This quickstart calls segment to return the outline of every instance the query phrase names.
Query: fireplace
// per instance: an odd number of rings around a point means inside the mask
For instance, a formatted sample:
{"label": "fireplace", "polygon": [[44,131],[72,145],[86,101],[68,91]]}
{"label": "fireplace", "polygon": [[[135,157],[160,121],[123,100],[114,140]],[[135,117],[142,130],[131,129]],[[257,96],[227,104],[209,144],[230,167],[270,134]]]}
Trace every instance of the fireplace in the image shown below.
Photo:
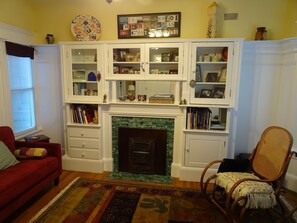
{"label": "fireplace", "polygon": [[167,131],[163,129],[152,129],[132,128],[121,127],[118,129],[119,157],[119,171],[125,172],[145,174],[149,174],[166,175],[166,153]]}
{"label": "fireplace", "polygon": [[166,176],[171,176],[171,166],[173,159],[173,155],[174,133],[174,119],[165,117],[166,118],[144,117],[138,117],[116,116],[112,116],[112,147],[113,169],[114,173],[120,172],[119,167],[120,160],[119,159],[119,132],[118,134],[120,128],[129,128],[148,129],[152,129],[165,130],[167,134],[166,139],[167,137],[166,148]]}

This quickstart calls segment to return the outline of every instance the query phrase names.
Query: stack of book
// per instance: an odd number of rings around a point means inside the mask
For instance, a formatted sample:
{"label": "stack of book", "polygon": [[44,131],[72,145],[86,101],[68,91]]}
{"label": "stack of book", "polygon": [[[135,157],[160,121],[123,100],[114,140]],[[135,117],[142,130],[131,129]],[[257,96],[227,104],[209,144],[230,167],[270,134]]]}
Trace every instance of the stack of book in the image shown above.
{"label": "stack of book", "polygon": [[208,108],[202,108],[190,107],[192,108],[187,108],[187,129],[204,129],[206,130],[211,128],[211,124],[212,114],[211,110]]}
{"label": "stack of book", "polygon": [[174,102],[174,96],[171,94],[157,94],[155,95],[154,95],[150,97],[149,98],[149,103],[156,103],[169,104],[173,104]]}
{"label": "stack of book", "polygon": [[96,106],[90,105],[71,105],[70,109],[71,117],[73,123],[87,124],[91,124],[92,123],[97,124],[98,122],[98,110]]}

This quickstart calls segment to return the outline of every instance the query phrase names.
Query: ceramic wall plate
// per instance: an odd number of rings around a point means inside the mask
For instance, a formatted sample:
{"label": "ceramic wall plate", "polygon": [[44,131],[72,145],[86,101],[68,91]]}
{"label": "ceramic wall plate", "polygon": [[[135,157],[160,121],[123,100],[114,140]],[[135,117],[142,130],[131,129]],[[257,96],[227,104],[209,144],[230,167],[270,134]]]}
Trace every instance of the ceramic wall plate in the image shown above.
{"label": "ceramic wall plate", "polygon": [[95,41],[100,39],[101,35],[101,27],[100,23],[94,16],[86,15],[78,15],[72,20],[71,25],[71,31],[73,35],[77,40],[84,41]]}

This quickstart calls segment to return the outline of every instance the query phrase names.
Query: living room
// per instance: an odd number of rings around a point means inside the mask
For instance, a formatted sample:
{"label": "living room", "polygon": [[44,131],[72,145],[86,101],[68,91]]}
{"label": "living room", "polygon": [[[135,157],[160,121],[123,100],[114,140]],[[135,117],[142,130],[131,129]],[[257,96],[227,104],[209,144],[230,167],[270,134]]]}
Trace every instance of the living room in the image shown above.
{"label": "living room", "polygon": [[[296,116],[297,105],[294,99],[296,92],[296,45],[297,27],[296,2],[292,0],[258,1],[241,2],[221,0],[217,1],[220,11],[216,38],[243,38],[240,81],[235,112],[236,121],[229,127],[236,133],[230,141],[234,150],[232,154],[250,153],[255,146],[265,128],[272,125],[280,125],[288,129],[295,139],[297,137]],[[78,15],[87,14],[96,17],[100,22],[102,29],[98,43],[103,42],[109,43],[118,39],[117,16],[127,14],[159,13],[168,12],[181,12],[181,34],[179,38],[173,38],[169,41],[188,39],[203,39],[207,37],[208,9],[213,1],[207,0],[200,1],[188,0],[183,2],[176,0],[138,0],[132,1],[116,0],[109,2],[102,0],[75,1],[17,0],[1,1],[0,18],[0,38],[9,41],[34,46],[40,54],[37,69],[38,87],[38,129],[34,132],[27,133],[27,135],[42,134],[49,136],[51,142],[61,143],[64,152],[66,136],[65,132],[63,94],[61,79],[60,43],[80,43],[71,33],[71,21]],[[297,160],[293,157],[287,175],[286,184],[289,189],[297,191],[297,174],[296,170]],[[265,41],[254,41],[257,27],[266,27]],[[5,115],[1,115],[0,120],[1,125],[11,125],[9,113],[7,110]],[[7,103],[5,99],[6,93],[3,89],[0,93],[0,105],[6,108]],[[175,154],[174,162],[177,166],[183,162],[183,155]],[[53,34],[55,38],[54,44],[47,44],[46,34]],[[120,111],[130,115],[128,108],[120,108],[123,110],[113,110],[114,115]],[[178,167],[172,171],[174,177],[180,177],[180,171]],[[184,177],[196,181],[197,177],[187,173]],[[102,159],[108,160],[113,157],[109,154],[102,154]],[[108,164],[105,170],[111,171],[112,167]],[[167,110],[163,112],[163,116],[169,114]],[[110,137],[107,132],[102,137]],[[295,143],[292,148],[296,150]],[[20,135],[20,139],[26,135]],[[183,153],[179,149],[177,153]],[[134,39],[128,41],[139,41]],[[197,174],[194,170],[193,175]],[[140,106],[140,110],[144,108]]]}

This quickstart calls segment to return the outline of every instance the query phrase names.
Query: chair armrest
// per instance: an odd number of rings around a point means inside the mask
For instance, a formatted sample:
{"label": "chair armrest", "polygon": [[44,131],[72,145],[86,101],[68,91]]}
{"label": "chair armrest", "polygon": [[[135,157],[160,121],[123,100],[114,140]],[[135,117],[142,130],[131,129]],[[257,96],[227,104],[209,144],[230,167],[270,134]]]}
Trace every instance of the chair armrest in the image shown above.
{"label": "chair armrest", "polygon": [[[207,165],[204,169],[201,175],[200,182],[200,186],[202,191],[206,192],[207,186],[208,185],[203,185],[205,184],[204,179],[204,178],[207,172],[212,166],[216,164],[221,163],[224,161],[222,160],[215,160],[211,162],[207,164]],[[213,174],[212,176],[209,178],[213,178]],[[209,179],[208,177],[207,182]]]}

